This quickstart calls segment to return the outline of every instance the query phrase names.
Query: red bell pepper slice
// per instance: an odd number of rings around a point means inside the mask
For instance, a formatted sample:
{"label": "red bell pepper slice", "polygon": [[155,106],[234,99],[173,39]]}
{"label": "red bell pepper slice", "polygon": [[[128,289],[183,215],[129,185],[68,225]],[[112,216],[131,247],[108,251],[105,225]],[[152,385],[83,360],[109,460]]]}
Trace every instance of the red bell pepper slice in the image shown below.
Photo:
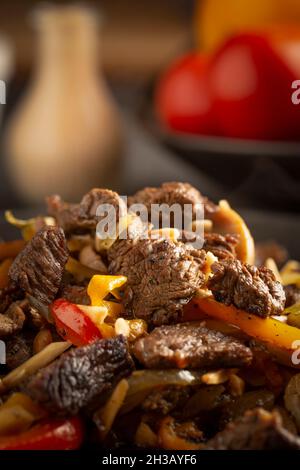
{"label": "red bell pepper slice", "polygon": [[58,299],[51,304],[50,309],[57,331],[63,339],[71,342],[76,346],[82,346],[93,342],[98,339],[102,338],[101,332],[99,330],[89,317],[76,305],[64,299]]}
{"label": "red bell pepper slice", "polygon": [[83,442],[84,432],[82,421],[77,417],[72,417],[74,418],[55,420],[50,420],[44,421],[34,426],[30,429],[18,435],[3,437],[0,438],[0,450],[74,450],[79,448]]}

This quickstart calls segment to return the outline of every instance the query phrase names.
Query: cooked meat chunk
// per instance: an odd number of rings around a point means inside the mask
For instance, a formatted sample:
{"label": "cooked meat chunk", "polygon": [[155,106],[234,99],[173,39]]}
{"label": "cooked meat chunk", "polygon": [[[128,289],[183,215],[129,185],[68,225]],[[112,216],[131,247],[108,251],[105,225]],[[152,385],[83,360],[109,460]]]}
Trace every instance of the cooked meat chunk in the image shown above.
{"label": "cooked meat chunk", "polygon": [[103,404],[109,393],[119,380],[129,375],[133,367],[133,363],[128,351],[126,340],[121,335],[115,338],[99,340],[89,345],[77,348],[65,353],[55,362],[40,371],[30,379],[25,388],[28,394],[52,412],[60,414],[76,414],[83,408],[91,410]]}
{"label": "cooked meat chunk", "polygon": [[204,283],[204,275],[201,270],[205,263],[205,252],[201,250],[196,250],[182,243],[176,243],[170,240],[164,239],[154,240],[144,239],[122,245],[122,250],[110,264],[109,269],[110,273],[126,275],[127,279],[123,301],[126,310],[136,317],[144,319],[156,325],[176,322],[181,317],[183,307]]}
{"label": "cooked meat chunk", "polygon": [[59,296],[73,303],[77,304],[86,305],[90,305],[90,299],[87,293],[87,291],[86,287],[74,285],[68,285],[63,287],[62,287],[59,293]]}
{"label": "cooked meat chunk", "polygon": [[196,208],[196,204],[203,203],[206,216],[208,216],[216,211],[217,207],[207,198],[202,196],[202,195],[198,190],[188,183],[176,182],[163,183],[160,187],[146,187],[127,199],[129,206],[136,203],[141,203],[146,206],[149,214],[150,215],[151,204],[167,204],[169,205],[178,204],[183,207],[186,204],[193,204],[193,214],[195,217]]}
{"label": "cooked meat chunk", "polygon": [[0,313],[4,313],[8,308],[13,301],[22,299],[24,297],[24,293],[23,292],[15,283],[11,282],[9,286],[5,287],[4,289],[0,289]]}
{"label": "cooked meat chunk", "polygon": [[286,297],[286,301],[285,306],[286,308],[300,302],[300,288],[294,284],[289,284],[291,285],[284,286],[284,289]]}
{"label": "cooked meat chunk", "polygon": [[148,336],[138,339],[133,348],[133,352],[137,359],[147,368],[188,368],[190,369],[209,368],[237,367],[249,364],[252,359],[252,351],[240,341],[232,337],[223,334],[219,332],[208,329],[200,324],[188,323],[190,324],[182,324],[163,326],[154,329]]}
{"label": "cooked meat chunk", "polygon": [[15,335],[6,341],[6,363],[8,370],[12,370],[19,366],[30,358],[32,354],[32,349],[29,342],[23,336],[19,335]]}
{"label": "cooked meat chunk", "polygon": [[258,408],[251,411],[247,411],[243,417],[227,425],[227,427],[206,443],[206,448],[210,450],[272,450],[289,449],[300,450],[300,438],[293,435],[283,427],[280,415],[275,412],[270,413],[261,408]]}
{"label": "cooked meat chunk", "polygon": [[212,252],[218,259],[236,258],[236,253],[235,248],[238,242],[238,237],[235,235],[231,235],[229,234],[224,236],[220,234],[214,233],[206,233],[204,243],[203,250]]}
{"label": "cooked meat chunk", "polygon": [[285,294],[282,285],[276,280],[272,271],[264,267],[260,268],[242,263],[238,260],[226,259],[217,263],[212,266],[213,276],[209,281],[208,286],[217,301],[222,302],[228,305],[232,304],[239,308],[262,317],[266,317],[270,315],[280,315],[284,309],[285,301]]}
{"label": "cooked meat chunk", "polygon": [[58,195],[54,195],[47,198],[48,209],[48,213],[55,218],[59,226],[63,228],[66,233],[73,232],[83,232],[92,230],[95,231],[98,222],[101,218],[96,216],[97,207],[101,204],[110,204],[114,206],[116,210],[116,214],[118,217],[120,211],[126,210],[125,202],[121,199],[117,193],[107,189],[94,188],[84,196],[79,204],[70,204],[63,201]]}
{"label": "cooked meat chunk", "polygon": [[166,415],[172,411],[179,408],[180,409],[186,402],[190,396],[191,392],[188,387],[182,387],[171,386],[158,390],[154,390],[144,401],[141,406],[144,411],[149,412],[158,412]]}
{"label": "cooked meat chunk", "polygon": [[58,291],[61,281],[68,254],[65,237],[62,229],[57,227],[45,227],[38,232],[17,257],[10,268],[9,275],[11,279],[17,283],[26,293],[30,294],[39,301],[45,304],[49,304],[55,297]]}
{"label": "cooked meat chunk", "polygon": [[41,327],[45,324],[46,320],[41,314],[37,308],[29,304],[26,307],[25,312],[27,321],[29,326],[34,329],[41,329]]}
{"label": "cooked meat chunk", "polygon": [[25,319],[25,315],[21,307],[18,303],[19,302],[15,302],[10,305],[5,314],[0,314],[0,339],[14,334],[22,329]]}

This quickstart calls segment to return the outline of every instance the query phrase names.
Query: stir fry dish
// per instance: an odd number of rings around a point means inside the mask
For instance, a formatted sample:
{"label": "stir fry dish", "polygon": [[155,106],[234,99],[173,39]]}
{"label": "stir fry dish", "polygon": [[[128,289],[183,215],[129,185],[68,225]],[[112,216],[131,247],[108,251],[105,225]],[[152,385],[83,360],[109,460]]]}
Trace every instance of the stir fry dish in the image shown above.
{"label": "stir fry dish", "polygon": [[[65,202],[58,194],[47,198],[47,214],[27,220],[17,219],[11,211],[6,212],[6,221],[20,229],[20,239],[0,243],[0,344],[6,355],[0,378],[0,450],[76,449],[89,447],[106,448],[128,447],[179,450],[300,449],[300,262],[287,259],[285,250],[274,244],[255,245],[245,221],[224,199],[216,205],[188,183],[170,182],[156,188],[143,188],[127,200],[129,209],[133,204],[142,204],[150,210],[153,204],[192,205],[192,227],[202,226],[203,240],[200,248],[191,242],[192,238],[185,230],[179,231],[171,217],[169,227],[154,228],[151,222],[130,211],[118,219],[122,229],[109,238],[101,238],[97,229],[100,217],[96,208],[109,203],[119,214],[126,203],[118,194],[108,189],[93,189],[77,204]],[[198,221],[196,207],[200,203],[204,209],[204,218]]]}

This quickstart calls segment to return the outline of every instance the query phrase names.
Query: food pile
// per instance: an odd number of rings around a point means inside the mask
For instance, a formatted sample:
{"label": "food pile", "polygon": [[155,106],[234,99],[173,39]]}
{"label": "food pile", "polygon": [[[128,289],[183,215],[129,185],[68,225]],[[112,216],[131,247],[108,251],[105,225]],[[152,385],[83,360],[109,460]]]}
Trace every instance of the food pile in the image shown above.
{"label": "food pile", "polygon": [[22,230],[22,239],[0,243],[0,338],[6,345],[6,369],[0,379],[0,449],[76,449],[85,446],[119,447],[124,446],[183,450],[226,449],[300,449],[300,375],[298,371],[300,359],[300,265],[294,260],[277,267],[276,256],[265,259],[260,248],[259,259],[255,260],[255,245],[245,222],[224,200],[215,205],[189,184],[173,182],[154,188],[144,188],[128,199],[128,203],[159,204],[203,204],[205,221],[193,220],[193,224],[202,223],[204,228],[203,248],[195,248],[186,233],[179,234],[174,226],[156,230],[156,237],[144,237],[154,231],[152,225],[129,212],[121,225],[130,236],[101,239],[96,230],[99,218],[96,214],[99,204],[112,204],[118,213],[124,202],[118,194],[107,189],[92,189],[79,204],[69,204],[56,195],[47,198],[48,215],[26,220],[17,220],[11,212],[6,213],[7,220]]}

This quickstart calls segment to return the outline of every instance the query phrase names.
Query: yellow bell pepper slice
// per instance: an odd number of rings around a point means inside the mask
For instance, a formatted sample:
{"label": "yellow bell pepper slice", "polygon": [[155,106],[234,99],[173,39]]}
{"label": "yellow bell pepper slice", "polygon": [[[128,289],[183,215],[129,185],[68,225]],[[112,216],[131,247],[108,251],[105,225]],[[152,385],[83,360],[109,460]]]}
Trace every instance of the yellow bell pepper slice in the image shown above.
{"label": "yellow bell pepper slice", "polygon": [[45,225],[50,226],[54,226],[56,223],[54,218],[49,216],[43,217],[32,218],[25,220],[16,218],[11,211],[5,211],[5,217],[6,221],[17,228],[20,229],[24,240],[29,241],[34,236],[38,229],[37,224],[37,220],[42,220]]}
{"label": "yellow bell pepper slice", "polygon": [[292,353],[295,350],[299,348],[300,334],[300,329],[290,326],[271,317],[265,318],[264,319],[252,314],[247,313],[246,311],[240,310],[233,306],[227,306],[216,301],[212,297],[200,298],[193,299],[187,307],[185,314],[185,320],[195,320],[206,315],[236,326],[248,335],[271,345]]}
{"label": "yellow bell pepper slice", "polygon": [[101,306],[106,296],[110,293],[116,298],[119,299],[120,297],[117,290],[125,284],[128,278],[124,276],[97,275],[94,275],[90,281],[87,290],[87,292],[91,300],[91,306]]}

